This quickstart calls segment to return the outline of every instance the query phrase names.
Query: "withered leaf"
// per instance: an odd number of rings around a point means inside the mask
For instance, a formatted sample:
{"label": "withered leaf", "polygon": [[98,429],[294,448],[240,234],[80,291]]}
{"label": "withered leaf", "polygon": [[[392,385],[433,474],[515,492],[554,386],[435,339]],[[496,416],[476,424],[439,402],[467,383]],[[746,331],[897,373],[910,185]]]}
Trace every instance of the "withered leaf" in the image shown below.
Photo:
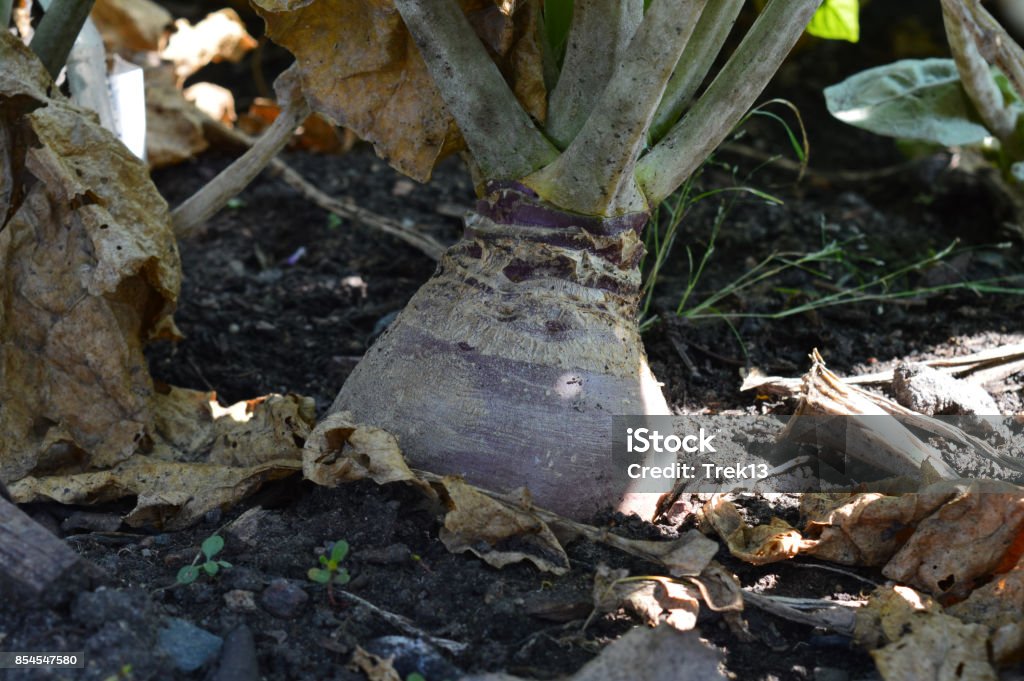
{"label": "withered leaf", "polygon": [[630,578],[627,570],[613,570],[604,565],[599,565],[595,573],[593,593],[595,609],[599,612],[613,612],[623,606],[652,628],[662,621],[680,631],[688,631],[695,626],[699,608],[697,592],[689,585],[669,579],[657,577],[644,577]]}
{"label": "withered leaf", "polygon": [[402,481],[414,483],[427,492],[431,489],[408,468],[397,441],[390,433],[375,427],[358,425],[349,412],[338,412],[329,415],[314,428],[306,442],[303,453],[303,470],[306,478],[320,485],[335,486],[339,483],[369,478],[380,484]]}
{"label": "withered leaf", "polygon": [[886,577],[923,589],[933,594],[962,598],[967,596],[979,580],[992,574],[1024,531],[1024,488],[995,480],[977,480],[956,488],[959,493],[918,524],[913,534],[882,570]]}
{"label": "withered leaf", "polygon": [[247,52],[257,46],[257,42],[248,33],[242,20],[233,9],[225,8],[209,14],[195,26],[181,18],[174,23],[175,32],[169,38],[166,47],[159,53],[162,59],[173,63],[177,87],[181,86],[187,78],[209,63],[224,61],[239,62]]}
{"label": "withered leaf", "polygon": [[444,477],[437,485],[443,489],[445,502],[448,508],[440,535],[442,541],[451,552],[470,551],[495,568],[525,560],[531,562],[540,569],[555,574],[565,574],[569,569],[569,560],[563,548],[548,526],[527,509],[517,508],[489,497],[458,477]]}
{"label": "withered leaf", "polygon": [[985,626],[974,624],[966,624],[949,615],[932,613],[911,619],[908,625],[910,631],[897,641],[871,652],[879,672],[885,681],[995,681],[999,678],[988,657],[986,646],[988,631]]}
{"label": "withered leaf", "polygon": [[[378,154],[403,174],[425,182],[439,159],[464,147],[460,134],[446,109],[418,51],[391,0],[254,0],[254,5],[267,24],[267,36],[295,54],[300,68],[304,91],[311,107],[373,144]],[[539,3],[535,0],[519,3],[495,3],[488,0],[460,0],[460,4],[527,111],[538,120],[544,120],[546,103],[538,38]],[[518,5],[513,16],[508,11]]]}
{"label": "withered leaf", "polygon": [[50,96],[49,80],[35,56],[8,32],[0,32],[0,110],[0,126],[14,135],[5,152],[15,156],[8,165],[17,173],[11,193],[11,218],[0,231],[0,417],[0,479],[16,480],[24,476],[85,467],[107,468],[132,456],[145,434],[153,388],[141,346],[151,338],[175,334],[171,318],[180,285],[180,264],[166,205],[150,181],[146,167],[90,115],[75,108],[57,92]]}
{"label": "withered leaf", "polygon": [[301,468],[300,455],[304,437],[309,433],[314,417],[312,401],[308,398],[273,396],[238,403],[229,408],[218,408],[211,394],[175,388],[155,394],[152,406],[154,417],[151,453],[137,454],[105,470],[24,477],[10,486],[11,495],[20,503],[51,499],[66,504],[86,504],[106,502],[127,496],[137,496],[136,506],[124,520],[131,526],[147,525],[170,530],[186,527],[212,509],[229,507],[267,481],[296,474]]}
{"label": "withered leaf", "polygon": [[163,62],[156,66],[146,68],[144,73],[146,101],[146,155],[151,168],[160,168],[182,162],[204,151],[208,146],[203,130],[203,118],[201,112],[190,102],[186,100],[177,85],[172,63]]}
{"label": "withered leaf", "polygon": [[921,493],[891,496],[875,493],[849,494],[805,494],[801,499],[801,514],[806,523],[805,533],[808,538],[818,540],[806,550],[819,558],[848,565],[872,566],[885,564],[910,536],[918,522],[956,494],[955,486],[945,483],[938,483],[924,489]]}
{"label": "withered leaf", "polygon": [[101,35],[109,51],[157,51],[164,47],[165,37],[173,21],[171,14],[165,9],[151,0],[96,0],[90,15]]}
{"label": "withered leaf", "polygon": [[759,565],[785,560],[794,557],[802,550],[807,548],[808,544],[797,530],[781,519],[773,518],[766,524],[751,526],[744,521],[735,505],[717,495],[706,503],[702,510],[702,517],[727,544],[732,555],[751,563]]}

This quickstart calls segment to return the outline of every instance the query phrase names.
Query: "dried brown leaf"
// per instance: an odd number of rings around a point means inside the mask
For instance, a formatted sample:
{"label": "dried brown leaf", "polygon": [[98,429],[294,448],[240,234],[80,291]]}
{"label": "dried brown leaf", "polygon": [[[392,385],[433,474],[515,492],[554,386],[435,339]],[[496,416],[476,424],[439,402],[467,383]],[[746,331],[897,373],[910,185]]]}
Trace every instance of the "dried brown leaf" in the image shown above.
{"label": "dried brown leaf", "polygon": [[930,597],[905,586],[885,586],[877,588],[871,595],[867,605],[856,610],[854,637],[857,643],[870,650],[876,649],[897,641],[908,631],[913,620],[922,615],[942,613],[942,607]]}
{"label": "dried brown leaf", "polygon": [[885,681],[996,681],[998,676],[988,657],[986,646],[989,632],[985,626],[974,624],[966,624],[948,615],[931,613],[912,618],[906,626],[910,631],[895,642],[871,652],[878,670]]}
{"label": "dried brown leaf", "polygon": [[198,82],[184,89],[182,93],[183,97],[205,115],[228,126],[233,126],[237,118],[235,107],[234,96],[227,88],[208,82]]}
{"label": "dried brown leaf", "polygon": [[447,476],[435,485],[443,489],[445,502],[448,509],[440,535],[442,541],[451,552],[470,551],[495,568],[525,560],[530,561],[540,569],[555,574],[565,574],[569,569],[569,560],[564,550],[549,527],[531,512],[491,498],[459,478]]}
{"label": "dried brown leaf", "polygon": [[[947,613],[955,616],[965,622],[984,624],[992,630],[991,642],[995,661],[1002,666],[1024,661],[1024,622],[1021,615],[1024,611],[1024,556],[1016,565],[1008,572],[996,574],[989,583],[975,590],[967,599],[948,608]],[[1024,532],[1017,541],[1024,544]]]}
{"label": "dried brown leaf", "polygon": [[890,578],[925,590],[933,594],[956,598],[965,598],[981,579],[990,576],[1000,565],[1024,532],[1024,488],[1000,481],[977,480],[957,488],[959,493],[918,524],[914,533],[883,569],[883,574]]}
{"label": "dried brown leaf", "polygon": [[[253,5],[266,22],[269,37],[295,54],[301,71],[304,91],[312,108],[375,145],[376,152],[398,170],[415,179],[426,182],[438,160],[464,146],[453,119],[449,115],[419,53],[391,0],[255,0]],[[461,0],[462,7],[528,112],[542,121],[546,106],[537,29],[540,8],[536,1],[496,4],[487,0]],[[518,5],[514,17],[501,10]]]}
{"label": "dried brown leaf", "polygon": [[273,396],[242,402],[227,408],[218,408],[212,394],[174,388],[153,397],[154,424],[152,451],[147,455],[137,454],[106,470],[22,478],[9,488],[18,503],[47,500],[68,504],[89,504],[110,501],[127,496],[138,496],[135,508],[124,519],[131,526],[147,525],[172,530],[188,526],[212,509],[229,507],[249,494],[265,482],[295,474],[301,469],[301,445],[314,419],[312,399],[293,396]]}
{"label": "dried brown leaf", "polygon": [[[358,139],[350,130],[340,129],[320,113],[312,113],[296,131],[291,146],[315,153],[337,154],[349,151]],[[238,127],[249,136],[257,136],[270,126],[281,112],[280,106],[272,100],[257,97],[248,110],[238,121]]]}
{"label": "dried brown leaf", "polygon": [[150,339],[175,333],[171,319],[180,284],[180,264],[166,205],[150,181],[146,167],[88,114],[76,109],[59,94],[49,97],[49,79],[33,55],[14,36],[0,31],[0,110],[0,124],[8,133],[14,183],[9,200],[14,214],[0,232],[0,415],[0,479],[15,480],[29,474],[112,466],[132,455],[146,435],[152,387],[141,346]]}
{"label": "dried brown leaf", "polygon": [[162,63],[157,66],[146,68],[144,72],[146,100],[146,155],[151,168],[159,168],[183,162],[203,151],[209,146],[203,132],[203,114],[191,103],[186,100],[177,86],[172,64]]}
{"label": "dried brown leaf", "polygon": [[379,484],[401,481],[415,483],[427,492],[429,488],[407,466],[396,439],[389,433],[376,427],[357,425],[349,412],[339,412],[329,415],[315,427],[306,442],[303,454],[303,470],[306,478],[320,485],[335,486],[340,483],[370,478]]}
{"label": "dried brown leaf", "polygon": [[394,668],[392,658],[383,658],[368,652],[360,646],[356,646],[349,663],[348,668],[354,671],[361,671],[369,681],[403,681],[400,675]]}
{"label": "dried brown leaf", "polygon": [[744,521],[735,505],[717,495],[706,503],[702,510],[702,517],[727,544],[733,556],[757,565],[790,559],[809,546],[798,531],[781,519],[772,518],[769,523],[751,527]]}
{"label": "dried brown leaf", "polygon": [[695,626],[699,608],[697,593],[691,586],[665,578],[655,577],[638,577],[630,578],[627,570],[613,570],[604,565],[599,565],[595,573],[593,595],[595,610],[599,612],[613,612],[623,607],[653,628],[663,622],[680,631],[688,631]]}
{"label": "dried brown leaf", "polygon": [[876,566],[885,564],[910,536],[918,522],[957,494],[954,484],[942,482],[925,488],[921,493],[891,496],[875,493],[851,494],[805,494],[801,499],[801,515],[806,520],[805,535],[817,541],[806,550],[819,558],[848,565]]}
{"label": "dried brown leaf", "polygon": [[165,38],[173,22],[173,18],[167,10],[151,0],[96,0],[90,15],[101,35],[108,51],[158,51],[164,47]]}
{"label": "dried brown leaf", "polygon": [[239,62],[247,52],[257,46],[257,42],[248,33],[241,19],[233,9],[225,8],[207,15],[204,19],[194,26],[186,20],[180,19],[174,23],[175,32],[169,38],[166,46],[160,53],[160,58],[173,63],[176,83],[179,88],[189,76],[208,64],[224,61]]}

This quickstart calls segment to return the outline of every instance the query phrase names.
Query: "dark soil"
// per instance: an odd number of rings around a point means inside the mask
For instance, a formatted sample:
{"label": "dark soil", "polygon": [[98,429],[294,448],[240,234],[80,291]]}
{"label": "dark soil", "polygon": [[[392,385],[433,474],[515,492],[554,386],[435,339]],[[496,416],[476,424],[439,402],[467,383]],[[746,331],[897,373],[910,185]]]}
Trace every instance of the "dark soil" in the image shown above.
{"label": "dark soil", "polygon": [[[601,562],[642,575],[659,569],[585,540],[568,545],[573,570],[556,578],[523,564],[497,570],[468,555],[450,555],[438,539],[438,517],[415,490],[399,485],[351,484],[330,490],[292,479],[267,486],[238,508],[212,513],[199,526],[180,532],[59,529],[75,509],[39,504],[26,509],[104,571],[110,584],[48,611],[0,604],[0,649],[85,651],[89,666],[82,673],[10,672],[3,678],[160,679],[242,678],[217,670],[218,654],[193,673],[175,671],[154,647],[169,618],[181,618],[222,639],[247,627],[255,639],[254,653],[232,643],[221,650],[253,655],[265,680],[364,679],[345,666],[356,646],[387,653],[387,637],[402,634],[373,611],[339,597],[336,604],[305,573],[335,539],[350,542],[348,591],[434,635],[467,643],[469,651],[453,657],[436,650],[397,657],[402,677],[418,668],[431,681],[495,669],[543,679],[571,673],[636,623],[622,612],[595,617],[584,631],[594,571]],[[983,174],[957,170],[947,152],[931,156],[892,173],[879,170],[904,162],[891,143],[842,125],[825,114],[820,89],[862,68],[893,59],[885,45],[863,48],[823,43],[805,48],[781,73],[770,96],[786,95],[799,105],[811,138],[813,171],[799,184],[790,170],[770,165],[744,180],[758,162],[723,150],[699,180],[704,190],[746,183],[784,199],[780,207],[743,195],[732,206],[688,308],[727,286],[773,252],[807,253],[832,240],[846,242],[840,259],[819,266],[831,279],[796,270],[722,301],[717,310],[752,317],[689,319],[674,314],[688,275],[685,247],[702,256],[720,203],[712,197],[691,208],[673,258],[659,282],[651,311],[658,318],[645,337],[652,366],[677,411],[755,411],[768,407],[738,390],[744,372],[756,368],[770,374],[800,376],[814,347],[840,375],[877,370],[903,359],[958,355],[1024,340],[1022,296],[978,294],[965,287],[927,296],[924,289],[1001,277],[1003,286],[1024,288],[1021,240],[1007,227],[1007,203]],[[433,270],[434,264],[415,249],[355,222],[336,224],[276,178],[263,176],[211,221],[204,235],[181,245],[184,278],[177,323],[187,338],[178,345],[151,348],[151,371],[168,384],[216,390],[223,404],[272,392],[309,394],[323,411],[370,344]],[[471,180],[457,159],[442,163],[430,185],[411,185],[363,147],[341,157],[286,153],[287,161],[329,194],[353,197],[362,207],[413,225],[449,243],[460,235],[459,213],[473,203]],[[873,661],[848,640],[748,609],[740,626],[704,608],[697,629],[723,652],[725,669],[736,679],[875,679]],[[777,595],[850,599],[884,580],[877,570],[834,571],[810,559],[759,567],[734,561],[723,547],[718,557],[746,585]],[[775,319],[768,316],[925,258],[957,240],[957,253],[891,281],[891,290],[920,292],[898,300],[864,300]],[[223,557],[235,566],[188,586],[172,586],[178,569],[192,561],[202,540],[257,506],[242,528],[228,529]],[[232,160],[225,152],[211,152],[187,164],[155,173],[157,184],[173,206],[191,194]],[[654,527],[607,513],[594,522],[631,536],[671,538],[693,526],[692,516]],[[785,136],[767,119],[754,119],[738,143],[770,154],[786,152]],[[772,500],[744,496],[738,501],[755,522],[780,514],[795,521],[792,496]],[[994,389],[1003,413],[1022,413],[1024,375],[1016,374]],[[306,598],[287,618],[288,597]],[[125,507],[104,507],[99,511],[114,517]],[[532,614],[555,609],[558,621]],[[867,176],[842,175],[846,170],[869,171]]]}

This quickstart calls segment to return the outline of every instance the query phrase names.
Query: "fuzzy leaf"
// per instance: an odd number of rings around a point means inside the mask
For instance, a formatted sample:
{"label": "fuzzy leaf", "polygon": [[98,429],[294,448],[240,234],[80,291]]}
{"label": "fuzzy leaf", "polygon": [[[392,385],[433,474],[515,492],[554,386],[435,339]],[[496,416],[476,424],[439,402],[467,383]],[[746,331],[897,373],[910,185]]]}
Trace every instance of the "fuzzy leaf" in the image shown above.
{"label": "fuzzy leaf", "polygon": [[331,571],[317,568],[310,568],[307,573],[308,578],[316,583],[325,584],[331,580]]}
{"label": "fuzzy leaf", "polygon": [[351,579],[350,575],[347,569],[343,568],[335,575],[333,580],[335,584],[341,585],[345,585],[349,583]]}
{"label": "fuzzy leaf", "polygon": [[955,63],[949,59],[925,59],[921,60],[905,60],[863,71],[838,84],[825,89],[826,103],[831,114],[849,124],[885,136],[923,140],[949,146],[977,143],[992,135],[979,121],[961,84]]}
{"label": "fuzzy leaf", "polygon": [[0,31],[0,174],[0,221],[0,230],[0,479],[10,482],[32,473],[102,469],[129,458],[145,437],[153,389],[142,347],[150,338],[175,336],[171,318],[180,285],[180,262],[166,204],[153,185],[144,164],[87,113],[75,108],[55,89],[36,57],[7,31]]}
{"label": "fuzzy leaf", "polygon": [[334,543],[331,552],[331,560],[336,564],[341,562],[347,555],[349,551],[349,545],[346,540],[341,540]]}
{"label": "fuzzy leaf", "polygon": [[176,579],[177,583],[185,585],[190,584],[196,580],[199,574],[199,568],[194,565],[189,565],[181,568],[177,574]]}
{"label": "fuzzy leaf", "polygon": [[859,41],[859,0],[825,0],[818,9],[806,29],[809,34],[821,38],[833,40],[844,40],[855,43]]}
{"label": "fuzzy leaf", "polygon": [[204,540],[201,546],[201,550],[207,559],[211,559],[224,548],[224,539],[219,535],[214,534]]}
{"label": "fuzzy leaf", "polygon": [[203,569],[208,575],[212,576],[216,575],[219,570],[219,565],[215,562],[209,561],[203,564]]}
{"label": "fuzzy leaf", "polygon": [[[438,160],[464,147],[461,135],[446,109],[420,55],[391,0],[253,0],[257,12],[266,22],[268,36],[297,56],[304,92],[312,108],[374,144],[376,152],[396,169],[417,180],[426,181]],[[461,0],[461,6],[526,110],[535,118],[543,119],[547,108],[536,22],[539,16],[538,2],[512,3],[520,7],[512,17],[501,10],[508,4],[479,0]]]}

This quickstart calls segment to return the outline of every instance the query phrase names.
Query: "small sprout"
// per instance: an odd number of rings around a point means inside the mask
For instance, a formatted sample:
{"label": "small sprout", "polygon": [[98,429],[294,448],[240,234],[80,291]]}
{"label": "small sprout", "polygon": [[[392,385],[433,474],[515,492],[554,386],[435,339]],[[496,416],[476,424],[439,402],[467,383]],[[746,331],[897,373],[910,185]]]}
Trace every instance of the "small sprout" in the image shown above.
{"label": "small sprout", "polygon": [[342,224],[342,218],[335,213],[328,213],[326,220],[326,225],[328,229],[333,230],[339,228]]}
{"label": "small sprout", "polygon": [[333,590],[333,585],[345,586],[352,579],[347,569],[339,566],[349,552],[349,546],[346,540],[339,540],[333,544],[329,555],[323,555],[319,556],[319,562],[322,567],[313,567],[308,570],[307,575],[311,581],[321,584],[326,584],[328,588],[328,595],[330,602],[334,605]]}
{"label": "small sprout", "polygon": [[[199,576],[201,570],[211,577],[216,575],[222,569],[232,568],[232,564],[222,559],[215,559],[216,555],[220,553],[224,546],[224,540],[221,536],[214,534],[204,540],[197,555],[192,564],[181,568],[176,577],[177,584],[188,585],[195,581]],[[206,558],[202,564],[196,565],[201,558]]]}
{"label": "small sprout", "polygon": [[412,672],[406,677],[406,681],[426,681],[425,677],[417,672]]}
{"label": "small sprout", "polygon": [[235,197],[228,200],[226,204],[227,208],[234,210],[244,208],[247,204],[245,200],[239,197]]}

